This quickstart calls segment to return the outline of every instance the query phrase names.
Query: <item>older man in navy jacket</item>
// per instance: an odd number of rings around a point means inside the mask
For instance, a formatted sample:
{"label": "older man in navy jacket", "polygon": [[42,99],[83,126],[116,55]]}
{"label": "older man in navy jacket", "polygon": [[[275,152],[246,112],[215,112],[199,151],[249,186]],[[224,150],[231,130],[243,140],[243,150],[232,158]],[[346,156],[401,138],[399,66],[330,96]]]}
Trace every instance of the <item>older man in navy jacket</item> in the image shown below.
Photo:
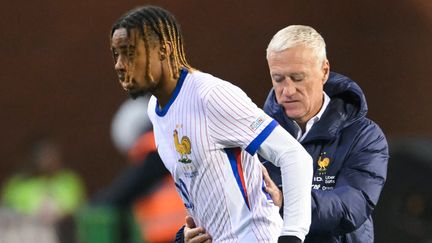
{"label": "older man in navy jacket", "polygon": [[[324,38],[312,28],[307,26],[293,25],[280,30],[272,39],[267,49],[267,59],[273,86],[264,105],[264,111],[276,120],[299,141],[314,159],[314,170],[312,190],[312,225],[304,242],[311,243],[370,243],[374,241],[372,214],[386,179],[388,158],[388,147],[386,139],[379,126],[366,117],[367,107],[365,97],[359,86],[352,80],[342,75],[330,72],[330,65],[327,59]],[[184,233],[188,242],[210,242],[210,236],[201,228],[193,228],[193,222],[189,218]],[[264,163],[271,178],[282,191],[280,170],[271,163]],[[270,183],[267,188],[275,202],[281,200],[280,192]]]}
{"label": "older man in navy jacket", "polygon": [[[305,242],[374,242],[373,222],[371,215],[377,203],[386,178],[388,158],[388,146],[384,135],[378,125],[366,117],[367,106],[364,94],[358,85],[350,79],[342,75],[330,72],[330,66],[325,53],[325,41],[313,28],[306,26],[290,26],[278,32],[271,41],[267,50],[267,58],[273,85],[263,109],[300,141],[314,160],[314,170],[312,192],[312,224]],[[269,163],[265,163],[271,177],[277,185],[281,185],[280,170]]]}

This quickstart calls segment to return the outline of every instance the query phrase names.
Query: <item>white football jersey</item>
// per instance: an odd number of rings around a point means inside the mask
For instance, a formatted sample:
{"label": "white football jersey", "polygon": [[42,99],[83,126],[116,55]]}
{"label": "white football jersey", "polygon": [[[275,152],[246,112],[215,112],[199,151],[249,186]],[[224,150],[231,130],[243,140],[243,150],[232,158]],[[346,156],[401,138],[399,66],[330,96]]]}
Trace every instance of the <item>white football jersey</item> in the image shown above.
{"label": "white football jersey", "polygon": [[278,124],[253,103],[241,89],[228,82],[224,81],[209,74],[198,71],[190,73],[183,69],[171,98],[166,106],[161,109],[154,95],[150,100],[148,107],[148,113],[152,122],[158,151],[165,165],[174,178],[177,190],[183,200],[185,206],[197,225],[206,229],[212,237],[214,242],[276,242],[281,232],[282,220],[279,214],[279,208],[274,205],[270,197],[264,190],[264,184],[259,161],[256,152],[262,143]]}

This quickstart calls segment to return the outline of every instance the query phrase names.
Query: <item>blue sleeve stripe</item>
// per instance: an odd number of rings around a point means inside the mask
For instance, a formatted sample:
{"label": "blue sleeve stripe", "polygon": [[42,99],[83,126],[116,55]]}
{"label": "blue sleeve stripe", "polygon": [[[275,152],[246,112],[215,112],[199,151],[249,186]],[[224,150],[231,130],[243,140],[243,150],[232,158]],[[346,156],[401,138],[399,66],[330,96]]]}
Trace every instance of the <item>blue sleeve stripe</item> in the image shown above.
{"label": "blue sleeve stripe", "polygon": [[262,143],[271,133],[278,124],[277,121],[274,120],[268,124],[266,128],[264,128],[260,134],[247,146],[245,150],[249,153],[249,154],[254,155]]}

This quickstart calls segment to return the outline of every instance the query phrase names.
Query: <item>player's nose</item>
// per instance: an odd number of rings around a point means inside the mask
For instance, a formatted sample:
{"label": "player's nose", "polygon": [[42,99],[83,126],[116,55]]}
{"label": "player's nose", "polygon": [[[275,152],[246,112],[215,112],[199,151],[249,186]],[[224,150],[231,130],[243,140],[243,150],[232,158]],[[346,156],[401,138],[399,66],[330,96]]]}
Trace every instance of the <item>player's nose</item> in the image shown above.
{"label": "player's nose", "polygon": [[115,63],[115,69],[118,73],[123,72],[125,72],[126,68],[126,64],[122,61],[122,58],[118,58]]}

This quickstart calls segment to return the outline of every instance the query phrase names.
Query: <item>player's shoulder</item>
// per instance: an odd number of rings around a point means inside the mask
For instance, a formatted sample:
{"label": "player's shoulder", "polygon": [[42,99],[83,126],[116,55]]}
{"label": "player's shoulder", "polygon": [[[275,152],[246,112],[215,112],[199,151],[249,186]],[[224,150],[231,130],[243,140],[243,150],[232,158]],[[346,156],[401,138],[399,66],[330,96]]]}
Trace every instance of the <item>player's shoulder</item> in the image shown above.
{"label": "player's shoulder", "polygon": [[210,89],[220,84],[225,81],[211,74],[205,72],[199,71],[193,71],[188,74],[188,75],[186,79],[191,83],[193,83],[197,89],[203,89],[201,90]]}
{"label": "player's shoulder", "polygon": [[211,74],[199,71],[194,71],[189,74],[188,77],[194,85],[198,91],[202,99],[207,99],[209,95],[220,92],[235,92],[242,91],[238,87],[231,83],[218,77],[214,76]]}

